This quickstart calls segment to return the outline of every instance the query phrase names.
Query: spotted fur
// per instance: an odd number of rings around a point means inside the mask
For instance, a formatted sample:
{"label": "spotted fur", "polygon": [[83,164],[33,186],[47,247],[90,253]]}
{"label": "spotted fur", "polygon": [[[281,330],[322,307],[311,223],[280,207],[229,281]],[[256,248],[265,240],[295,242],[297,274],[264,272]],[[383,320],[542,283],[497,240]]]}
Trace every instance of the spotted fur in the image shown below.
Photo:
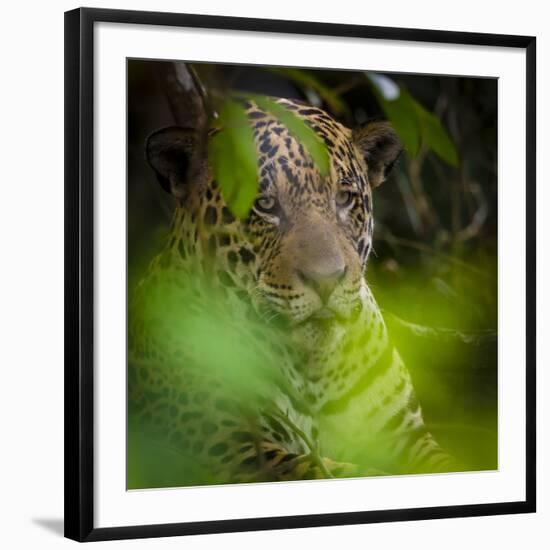
{"label": "spotted fur", "polygon": [[[454,468],[452,460],[439,446],[425,427],[408,371],[391,342],[381,314],[364,277],[373,236],[372,190],[382,183],[400,151],[398,139],[387,123],[374,123],[353,132],[320,109],[283,99],[277,101],[308,123],[325,144],[330,155],[330,173],[323,177],[304,147],[280,121],[251,102],[246,107],[257,145],[260,194],[248,218],[244,222],[233,217],[211,173],[203,142],[194,130],[174,128],[159,130],[148,139],[147,156],[162,186],[176,196],[177,204],[166,248],[154,261],[133,298],[129,328],[130,405],[155,438],[215,472],[218,482],[296,479],[393,473],[448,471]],[[245,404],[222,378],[200,367],[203,350],[181,334],[171,334],[180,306],[199,313],[206,288],[178,288],[197,270],[220,290],[219,307],[230,312],[240,339],[269,374],[270,386],[259,390],[260,399]],[[171,289],[173,311],[159,318],[143,315],[143,306],[164,287]]]}

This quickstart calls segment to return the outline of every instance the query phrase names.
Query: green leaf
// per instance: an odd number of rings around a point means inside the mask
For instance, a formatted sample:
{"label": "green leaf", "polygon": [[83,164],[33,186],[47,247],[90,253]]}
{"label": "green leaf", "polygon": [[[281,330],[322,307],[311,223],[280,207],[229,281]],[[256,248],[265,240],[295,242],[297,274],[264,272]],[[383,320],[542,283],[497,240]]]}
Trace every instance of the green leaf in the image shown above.
{"label": "green leaf", "polygon": [[457,166],[459,161],[458,157],[458,153],[454,144],[438,117],[428,111],[420,104],[411,98],[411,100],[414,104],[422,129],[422,137],[425,144],[430,148],[444,161],[453,166]]}
{"label": "green leaf", "polygon": [[371,83],[376,97],[384,112],[400,138],[406,150],[413,156],[417,155],[421,144],[432,150],[443,160],[453,166],[458,166],[458,154],[454,143],[437,116],[427,110],[404,89],[400,87],[398,96],[389,99],[382,86],[387,79],[387,84],[394,82],[385,76],[383,81],[378,75],[365,74]]}
{"label": "green leaf", "polygon": [[385,98],[381,90],[375,85],[373,85],[375,95],[385,115],[391,123],[394,129],[398,135],[404,147],[411,156],[416,156],[420,148],[421,140],[421,127],[416,112],[416,110],[411,102],[412,99],[404,90],[400,89],[400,93],[395,99],[389,100]]}
{"label": "green leaf", "polygon": [[294,136],[305,148],[313,160],[322,175],[327,175],[330,167],[330,157],[325,144],[322,140],[307,123],[282,105],[264,96],[252,96],[253,101],[257,104],[260,109],[270,113],[286,126]]}
{"label": "green leaf", "polygon": [[211,137],[209,143],[209,156],[214,173],[224,199],[232,213],[237,217],[242,219],[247,216],[258,193],[257,152],[252,128],[249,122],[244,107],[236,101],[230,99],[225,101],[221,108],[218,121],[223,130]]}

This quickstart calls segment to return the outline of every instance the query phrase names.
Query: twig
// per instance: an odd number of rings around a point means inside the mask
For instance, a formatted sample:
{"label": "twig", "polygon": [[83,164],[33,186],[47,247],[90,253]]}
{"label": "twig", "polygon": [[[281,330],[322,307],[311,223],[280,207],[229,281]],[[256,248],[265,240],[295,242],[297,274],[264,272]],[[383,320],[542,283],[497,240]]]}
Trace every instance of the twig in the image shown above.
{"label": "twig", "polygon": [[423,165],[428,151],[422,146],[416,157],[409,157],[408,173],[417,207],[420,217],[423,221],[424,228],[432,228],[438,225],[439,221],[434,209],[432,208],[428,197],[425,191],[421,175]]}
{"label": "twig", "polygon": [[347,81],[333,88],[333,93],[338,96],[341,96],[350,91],[357,86],[364,84],[366,80],[362,74],[361,76]]}
{"label": "twig", "polygon": [[497,342],[497,331],[492,329],[477,331],[463,331],[455,329],[429,327],[403,320],[391,312],[384,311],[384,317],[388,323],[399,329],[406,331],[419,338],[434,339],[439,341],[448,343],[457,342],[472,346],[479,346],[492,345]]}
{"label": "twig", "polygon": [[414,249],[433,255],[438,256],[444,259],[448,262],[459,266],[474,273],[479,276],[488,279],[492,278],[490,275],[476,268],[465,262],[445,253],[434,249],[426,244],[394,236],[389,230],[387,232],[378,238],[380,238],[387,241],[388,243]]}
{"label": "twig", "polygon": [[311,440],[304,431],[299,428],[288,416],[284,415],[278,411],[274,410],[269,412],[275,416],[284,423],[301,438],[307,447],[309,448],[310,454],[316,464],[327,478],[335,478],[327,468],[318,452],[317,447]]}
{"label": "twig", "polygon": [[478,208],[474,213],[470,222],[467,226],[460,230],[456,235],[456,240],[460,242],[464,242],[478,235],[488,216],[488,207],[480,185],[472,183],[470,186],[472,195],[474,196],[478,204]]}

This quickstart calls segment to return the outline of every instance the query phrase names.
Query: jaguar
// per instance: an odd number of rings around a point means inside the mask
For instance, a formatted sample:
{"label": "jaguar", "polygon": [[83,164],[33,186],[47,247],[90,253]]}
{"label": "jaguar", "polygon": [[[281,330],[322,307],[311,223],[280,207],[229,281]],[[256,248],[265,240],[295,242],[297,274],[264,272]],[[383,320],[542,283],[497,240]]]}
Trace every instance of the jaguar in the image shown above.
{"label": "jaguar", "polygon": [[247,120],[253,130],[257,155],[258,195],[245,220],[234,216],[214,175],[208,153],[208,140],[225,129],[214,128],[207,137],[197,129],[173,126],[156,130],[146,141],[146,158],[162,188],[174,197],[175,209],[164,249],[155,257],[130,301],[128,339],[129,408],[150,437],[200,467],[205,482],[230,483],[451,471],[457,467],[453,458],[443,450],[427,428],[408,371],[389,334],[381,312],[367,282],[366,273],[373,240],[373,192],[387,178],[403,147],[389,123],[377,120],[351,131],[323,110],[295,100],[281,98],[274,101],[307,124],[324,144],[331,160],[328,173],[322,173],[304,145],[280,119],[251,100],[246,102]]}

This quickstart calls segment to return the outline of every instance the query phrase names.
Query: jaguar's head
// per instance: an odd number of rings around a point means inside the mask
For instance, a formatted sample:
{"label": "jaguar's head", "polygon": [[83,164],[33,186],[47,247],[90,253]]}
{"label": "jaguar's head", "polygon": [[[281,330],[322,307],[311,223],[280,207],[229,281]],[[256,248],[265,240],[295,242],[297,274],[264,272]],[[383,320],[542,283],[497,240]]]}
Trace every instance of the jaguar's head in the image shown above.
{"label": "jaguar's head", "polygon": [[[150,136],[147,143],[147,157],[164,188],[177,196],[179,218],[192,219],[195,230],[186,234],[202,252],[213,256],[227,283],[245,289],[258,309],[271,311],[286,319],[292,325],[302,325],[311,321],[344,320],[354,316],[361,307],[361,293],[365,283],[363,275],[371,247],[373,229],[372,190],[383,182],[401,149],[397,135],[386,122],[376,122],[354,131],[347,129],[323,111],[288,100],[277,100],[307,122],[326,144],[331,160],[329,174],[323,177],[303,146],[282,123],[253,104],[249,105],[248,114],[256,139],[260,187],[259,194],[247,219],[242,221],[232,216],[208,167],[204,144],[200,144],[195,131],[174,127],[163,129]],[[178,232],[182,226],[175,222],[173,231]]]}

